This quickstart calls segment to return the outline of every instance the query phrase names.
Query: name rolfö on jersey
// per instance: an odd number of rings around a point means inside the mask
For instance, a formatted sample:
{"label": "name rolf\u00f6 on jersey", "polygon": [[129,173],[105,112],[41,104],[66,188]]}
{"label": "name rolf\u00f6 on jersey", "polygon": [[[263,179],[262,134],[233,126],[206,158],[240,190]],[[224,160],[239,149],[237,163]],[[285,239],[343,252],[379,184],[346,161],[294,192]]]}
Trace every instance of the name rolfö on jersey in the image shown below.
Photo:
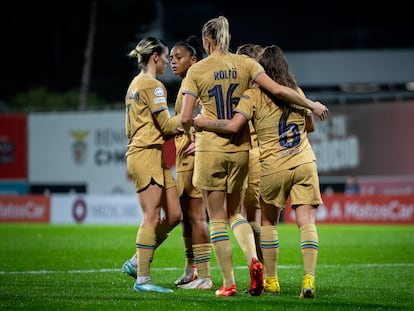
{"label": "name rolf\u00f6 on jersey", "polygon": [[237,70],[236,68],[232,68],[227,70],[222,70],[216,71],[213,73],[214,79],[215,80],[234,79],[237,79]]}

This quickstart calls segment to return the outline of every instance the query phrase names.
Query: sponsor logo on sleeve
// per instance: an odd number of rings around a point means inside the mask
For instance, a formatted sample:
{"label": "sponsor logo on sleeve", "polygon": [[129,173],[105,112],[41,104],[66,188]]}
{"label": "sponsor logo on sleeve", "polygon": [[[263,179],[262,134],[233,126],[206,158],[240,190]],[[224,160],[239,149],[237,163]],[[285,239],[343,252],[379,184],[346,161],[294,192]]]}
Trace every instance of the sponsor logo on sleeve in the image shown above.
{"label": "sponsor logo on sleeve", "polygon": [[162,104],[167,102],[165,97],[163,88],[162,87],[158,87],[154,89],[154,95],[157,96],[157,97],[153,99],[154,104]]}
{"label": "sponsor logo on sleeve", "polygon": [[154,98],[154,104],[157,104],[166,103],[166,98],[164,97],[157,97],[159,98]]}

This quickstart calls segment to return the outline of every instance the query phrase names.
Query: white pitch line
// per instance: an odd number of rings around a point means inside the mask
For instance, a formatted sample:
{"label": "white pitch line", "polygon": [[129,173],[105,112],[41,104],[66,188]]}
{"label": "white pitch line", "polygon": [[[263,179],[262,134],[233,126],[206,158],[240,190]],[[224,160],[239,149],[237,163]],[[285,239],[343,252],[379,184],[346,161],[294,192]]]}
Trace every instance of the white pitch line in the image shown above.
{"label": "white pitch line", "polygon": [[[25,271],[0,271],[0,275],[9,275],[32,274],[67,274],[90,273],[104,273],[121,272],[121,269],[90,269],[86,270],[79,270],[57,271],[47,270]],[[395,263],[383,264],[377,263],[379,264],[360,264],[338,265],[318,265],[317,268],[320,269],[326,268],[330,269],[347,268],[376,268],[391,267],[395,268],[402,267],[400,268],[414,267],[414,263]],[[179,268],[175,267],[170,267],[168,268],[151,268],[151,270],[164,271],[175,271],[182,270],[182,267]],[[277,269],[291,269],[303,267],[300,265],[279,265]],[[240,270],[247,269],[247,266],[237,266],[233,269]],[[214,270],[219,269],[216,267],[210,267]]]}

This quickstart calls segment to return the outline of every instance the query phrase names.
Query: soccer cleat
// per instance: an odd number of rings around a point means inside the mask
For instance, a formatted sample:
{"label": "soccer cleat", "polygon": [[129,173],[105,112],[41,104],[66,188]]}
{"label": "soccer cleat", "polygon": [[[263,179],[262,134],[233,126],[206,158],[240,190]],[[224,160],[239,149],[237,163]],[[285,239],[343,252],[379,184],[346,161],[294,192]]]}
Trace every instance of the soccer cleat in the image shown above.
{"label": "soccer cleat", "polygon": [[168,293],[172,293],[173,291],[173,290],[156,285],[151,282],[145,282],[147,283],[140,284],[134,283],[133,290],[139,292],[151,292]]}
{"label": "soccer cleat", "polygon": [[253,296],[259,296],[263,293],[264,289],[263,267],[263,264],[256,258],[252,258],[250,266],[250,284],[249,293]]}
{"label": "soccer cleat", "polygon": [[313,275],[309,274],[305,274],[303,278],[301,291],[300,298],[314,298],[316,289],[315,288],[315,278]]}
{"label": "soccer cleat", "polygon": [[225,288],[223,284],[220,289],[216,290],[215,295],[218,296],[232,296],[236,295],[237,291],[236,289],[236,285],[234,284],[233,283],[230,287],[226,288]]}
{"label": "soccer cleat", "polygon": [[122,266],[121,271],[136,279],[137,277],[137,268],[132,264],[130,260],[127,260]]}
{"label": "soccer cleat", "polygon": [[213,288],[213,284],[210,277],[206,277],[204,278],[198,278],[186,284],[178,285],[179,288],[184,289],[200,289],[209,290]]}
{"label": "soccer cleat", "polygon": [[264,286],[264,290],[265,292],[274,293],[280,293],[280,286],[278,280],[275,276],[267,276],[265,280]]}
{"label": "soccer cleat", "polygon": [[197,279],[197,271],[196,266],[192,266],[191,268],[186,268],[183,274],[174,282],[175,286],[177,286],[187,284]]}

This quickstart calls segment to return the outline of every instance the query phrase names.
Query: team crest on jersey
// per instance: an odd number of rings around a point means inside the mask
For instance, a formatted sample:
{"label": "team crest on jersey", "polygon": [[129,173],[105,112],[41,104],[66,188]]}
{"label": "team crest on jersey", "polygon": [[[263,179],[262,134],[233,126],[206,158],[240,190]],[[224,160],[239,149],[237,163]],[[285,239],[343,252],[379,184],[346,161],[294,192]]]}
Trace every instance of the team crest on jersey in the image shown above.
{"label": "team crest on jersey", "polygon": [[164,96],[164,92],[162,87],[158,87],[154,89],[154,92],[155,96]]}

